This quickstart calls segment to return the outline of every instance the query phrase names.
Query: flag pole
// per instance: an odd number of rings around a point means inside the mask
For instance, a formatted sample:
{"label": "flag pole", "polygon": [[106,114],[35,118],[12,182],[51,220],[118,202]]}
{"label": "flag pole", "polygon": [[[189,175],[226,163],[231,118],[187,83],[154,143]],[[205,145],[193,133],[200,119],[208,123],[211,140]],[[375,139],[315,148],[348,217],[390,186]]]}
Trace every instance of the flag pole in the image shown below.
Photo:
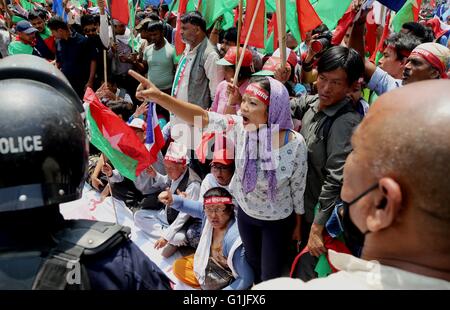
{"label": "flag pole", "polygon": [[[252,18],[242,50],[244,50],[243,51],[240,56],[239,61],[236,67],[234,76],[233,81],[233,87],[237,86],[237,81],[240,70],[244,57],[247,46],[256,20],[258,9],[259,11],[260,5],[262,0],[258,0],[257,5],[256,3],[255,13]],[[229,96],[228,100],[228,104],[229,106],[231,102],[231,96]],[[240,38],[238,36],[238,42],[240,42]]]}
{"label": "flag pole", "polygon": [[238,20],[237,37],[238,38],[236,54],[236,63],[238,63],[239,59],[239,54],[240,54],[239,50],[240,44],[239,45],[241,33],[242,27],[243,9],[243,0],[239,0],[239,4],[238,8],[239,12]]}
{"label": "flag pole", "polygon": [[108,82],[107,73],[107,53],[105,49],[103,49],[103,54],[104,70],[104,80],[106,86]]}
{"label": "flag pole", "polygon": [[278,30],[279,50],[280,48],[281,63],[283,69],[286,63],[286,1],[284,0],[276,0],[277,23]]}
{"label": "flag pole", "polygon": [[[116,46],[117,44],[116,36],[114,26],[112,15],[112,13],[111,0],[107,0],[108,7],[110,16],[111,17],[107,20],[109,21],[112,32],[113,38],[113,42]],[[114,53],[113,51],[113,59],[112,66],[111,70],[114,70],[114,68],[117,68],[119,62],[119,58],[116,50]]]}

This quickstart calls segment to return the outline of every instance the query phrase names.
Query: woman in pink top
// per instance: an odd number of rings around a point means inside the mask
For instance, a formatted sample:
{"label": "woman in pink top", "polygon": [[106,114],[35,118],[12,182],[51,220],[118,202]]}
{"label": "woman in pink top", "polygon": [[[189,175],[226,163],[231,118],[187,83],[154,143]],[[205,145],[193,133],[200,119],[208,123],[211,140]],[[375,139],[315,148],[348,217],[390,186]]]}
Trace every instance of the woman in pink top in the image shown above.
{"label": "woman in pink top", "polygon": [[[230,47],[224,57],[216,62],[218,63],[216,64],[224,66],[225,80],[223,81],[217,86],[215,98],[211,107],[211,111],[223,114],[235,114],[240,108],[241,98],[249,84],[249,80],[253,73],[253,60],[251,51],[247,49],[245,50],[244,57],[238,78],[237,87],[236,87],[230,103],[232,106],[227,109],[229,98],[229,93],[232,88],[232,82],[235,72],[237,47]],[[242,48],[240,48],[240,53],[242,52]]]}

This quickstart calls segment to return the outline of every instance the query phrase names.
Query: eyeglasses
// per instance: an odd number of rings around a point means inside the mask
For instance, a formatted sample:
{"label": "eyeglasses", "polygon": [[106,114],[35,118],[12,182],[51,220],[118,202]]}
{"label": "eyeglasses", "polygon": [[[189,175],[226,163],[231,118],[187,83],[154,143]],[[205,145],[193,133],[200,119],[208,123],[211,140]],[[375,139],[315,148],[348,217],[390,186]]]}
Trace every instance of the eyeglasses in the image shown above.
{"label": "eyeglasses", "polygon": [[226,207],[224,208],[218,208],[214,209],[204,208],[205,213],[208,215],[213,215],[215,213],[219,215],[223,215],[225,213],[226,209]]}

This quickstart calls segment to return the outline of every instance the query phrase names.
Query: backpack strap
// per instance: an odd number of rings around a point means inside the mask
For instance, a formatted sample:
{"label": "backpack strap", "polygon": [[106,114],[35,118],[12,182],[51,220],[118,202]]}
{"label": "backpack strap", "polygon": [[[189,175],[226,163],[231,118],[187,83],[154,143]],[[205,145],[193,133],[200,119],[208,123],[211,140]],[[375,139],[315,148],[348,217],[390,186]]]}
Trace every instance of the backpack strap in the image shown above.
{"label": "backpack strap", "polygon": [[323,140],[325,143],[325,147],[326,145],[330,130],[335,120],[339,118],[341,116],[347,113],[354,111],[353,107],[351,106],[349,102],[348,103],[339,109],[333,116],[329,117],[327,116],[321,127],[323,128],[322,135],[323,133]]}
{"label": "backpack strap", "polygon": [[34,281],[32,288],[37,290],[90,289],[90,282],[85,268],[82,262],[82,257],[93,256],[105,252],[117,246],[129,238],[131,230],[127,227],[112,223],[100,222],[85,220],[69,220],[64,227],[54,235],[57,245],[49,253],[45,259]]}

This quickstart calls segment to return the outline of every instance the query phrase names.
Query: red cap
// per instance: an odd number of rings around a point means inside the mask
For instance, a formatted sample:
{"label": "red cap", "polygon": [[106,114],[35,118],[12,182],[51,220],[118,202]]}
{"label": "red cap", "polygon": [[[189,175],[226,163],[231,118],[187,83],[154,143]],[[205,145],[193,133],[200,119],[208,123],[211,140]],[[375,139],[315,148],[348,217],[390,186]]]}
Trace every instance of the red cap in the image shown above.
{"label": "red cap", "polygon": [[230,165],[234,163],[234,146],[232,142],[228,140],[224,134],[225,133],[217,133],[215,139],[213,158],[211,164],[215,163],[219,163],[225,165]]}
{"label": "red cap", "polygon": [[[288,48],[286,48],[286,53],[287,57],[286,61],[292,66],[293,69],[298,63],[298,58],[295,52],[292,50]],[[281,58],[281,54],[279,49],[277,49],[273,54],[272,56]]]}
{"label": "red cap", "polygon": [[[237,47],[230,47],[227,52],[225,56],[221,59],[217,61],[217,64],[227,66],[232,65],[236,65],[236,55]],[[250,50],[246,49],[244,53],[244,56],[242,64],[243,67],[250,67],[253,63],[253,56]],[[240,48],[239,52],[242,53],[242,48]]]}

